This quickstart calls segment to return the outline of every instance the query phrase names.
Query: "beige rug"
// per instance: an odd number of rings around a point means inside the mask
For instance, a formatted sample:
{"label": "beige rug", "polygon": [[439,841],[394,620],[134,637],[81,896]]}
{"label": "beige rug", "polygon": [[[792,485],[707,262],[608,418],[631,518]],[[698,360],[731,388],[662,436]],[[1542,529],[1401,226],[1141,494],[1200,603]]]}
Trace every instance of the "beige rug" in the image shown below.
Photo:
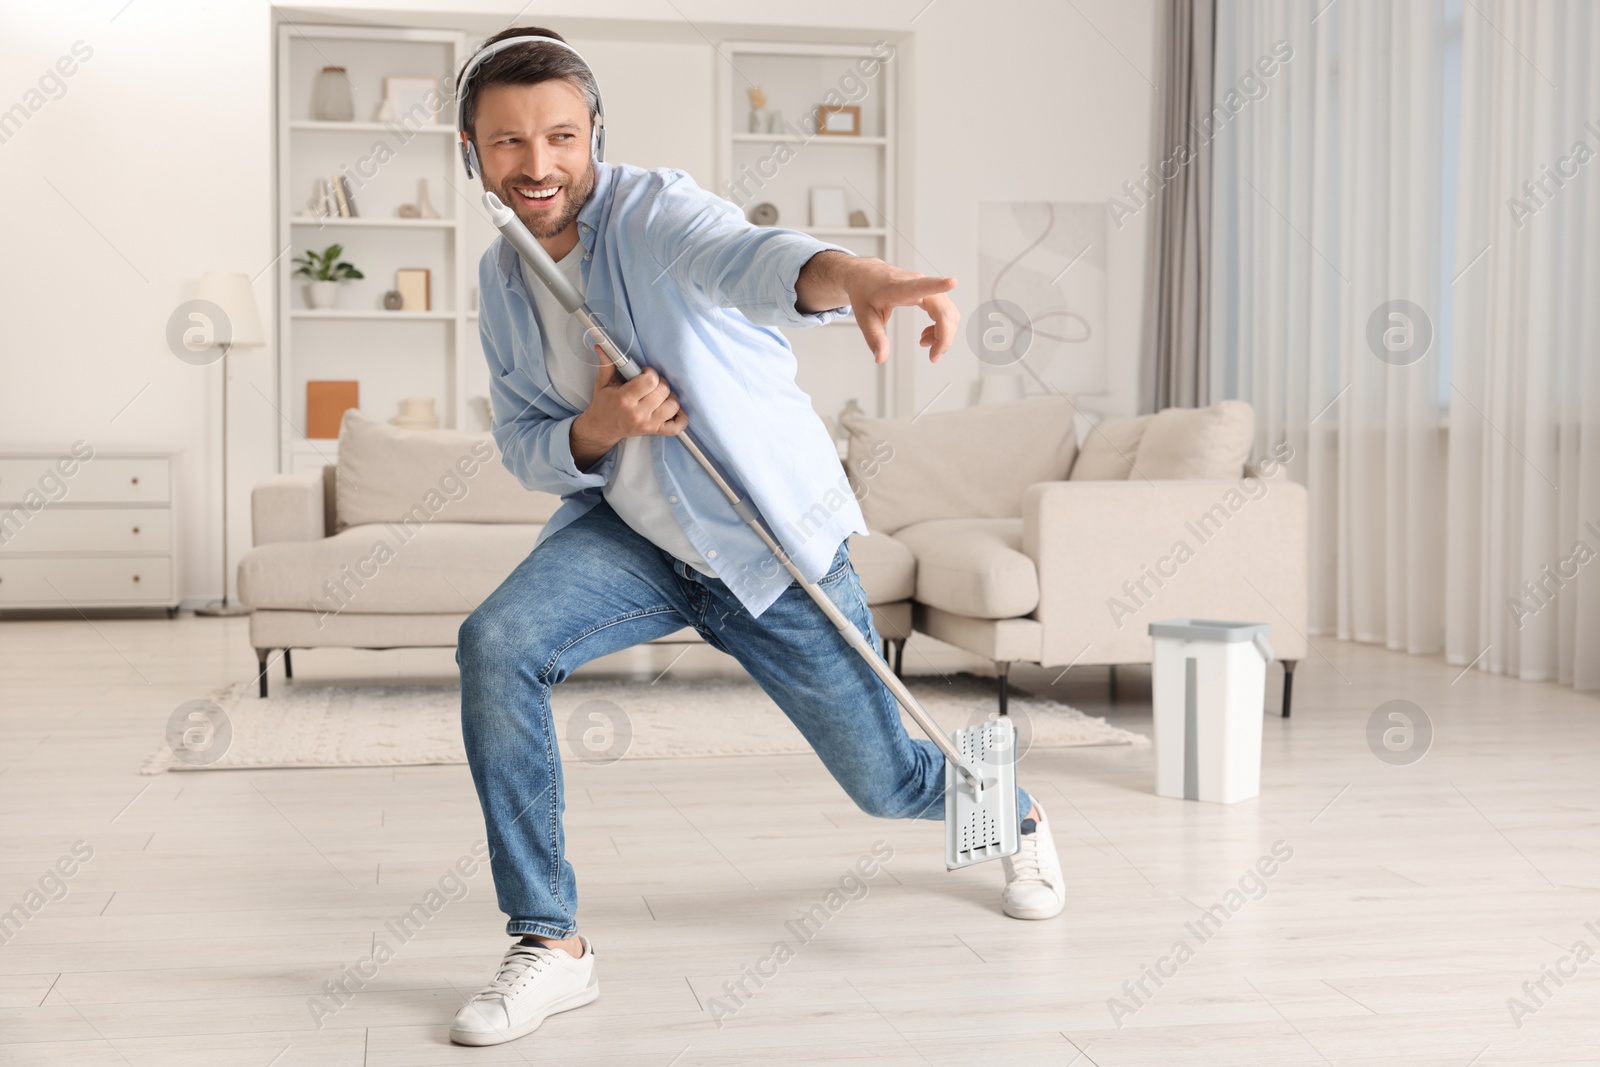
{"label": "beige rug", "polygon": [[[207,769],[382,766],[466,763],[460,727],[460,689],[450,686],[327,686],[300,682],[278,685],[271,698],[257,699],[252,684],[236,683],[178,708],[169,724],[166,742],[144,762],[142,774]],[[811,749],[773,702],[750,679],[632,681],[579,679],[568,680],[555,689],[551,703],[564,760],[601,764],[627,759],[802,753]],[[1149,739],[1055,702],[1014,692],[1007,709],[1017,726],[1021,753],[1035,746],[1148,745]],[[997,705],[994,681],[961,674],[952,679],[913,679],[907,683],[922,705],[947,731],[991,715]],[[914,723],[904,720],[911,736],[924,736]]]}

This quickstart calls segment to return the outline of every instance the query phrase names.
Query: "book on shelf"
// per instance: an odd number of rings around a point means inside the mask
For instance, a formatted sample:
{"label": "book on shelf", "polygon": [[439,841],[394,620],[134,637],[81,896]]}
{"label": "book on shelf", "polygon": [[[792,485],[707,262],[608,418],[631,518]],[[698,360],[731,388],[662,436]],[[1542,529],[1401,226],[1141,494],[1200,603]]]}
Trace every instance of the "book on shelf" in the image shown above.
{"label": "book on shelf", "polygon": [[320,219],[337,215],[337,210],[333,200],[332,191],[326,178],[319,178],[313,198],[313,209],[316,215]]}
{"label": "book on shelf", "polygon": [[327,179],[332,190],[336,208],[335,214],[339,217],[349,217],[351,214],[349,202],[346,198],[345,190],[336,173]]}
{"label": "book on shelf", "polygon": [[355,217],[359,215],[353,193],[348,180],[344,175],[339,175],[337,180],[345,202],[348,208],[348,217]]}

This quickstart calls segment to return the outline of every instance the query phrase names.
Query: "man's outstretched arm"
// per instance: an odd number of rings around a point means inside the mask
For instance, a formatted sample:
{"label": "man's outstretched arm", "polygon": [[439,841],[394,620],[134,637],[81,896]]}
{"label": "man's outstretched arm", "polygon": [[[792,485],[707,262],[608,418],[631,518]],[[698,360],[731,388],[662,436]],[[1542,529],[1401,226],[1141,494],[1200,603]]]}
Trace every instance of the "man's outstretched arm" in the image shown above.
{"label": "man's outstretched arm", "polygon": [[930,348],[930,359],[936,361],[952,345],[960,316],[953,302],[944,294],[955,287],[956,279],[932,277],[892,266],[874,257],[855,256],[835,250],[825,250],[811,257],[803,266],[795,283],[797,311],[808,314],[849,304],[877,363],[885,362],[889,353],[887,326],[891,312],[898,306],[919,306],[934,320],[922,332],[919,345]]}

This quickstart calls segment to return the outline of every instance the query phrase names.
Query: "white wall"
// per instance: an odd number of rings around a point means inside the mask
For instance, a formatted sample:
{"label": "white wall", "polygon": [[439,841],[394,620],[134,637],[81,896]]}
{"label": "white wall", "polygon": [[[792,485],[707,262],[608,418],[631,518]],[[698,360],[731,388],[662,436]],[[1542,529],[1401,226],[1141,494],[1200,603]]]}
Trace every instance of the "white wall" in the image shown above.
{"label": "white wall", "polygon": [[[0,262],[0,446],[66,445],[81,437],[100,449],[134,446],[181,449],[181,590],[191,602],[218,595],[218,367],[196,368],[175,359],[164,343],[165,320],[206,269],[263,272],[255,289],[270,334],[272,259],[272,10],[264,0],[119,0],[69,5],[0,0],[0,110],[12,107],[79,40],[94,54],[0,146],[0,193],[7,253]],[[900,38],[903,94],[902,227],[913,252],[900,265],[957,277],[956,299],[965,314],[977,305],[977,203],[1012,200],[1103,201],[1138,173],[1148,154],[1156,27],[1155,0],[1030,0],[976,7],[960,0],[811,0],[674,0],[681,19],[654,0],[550,0],[520,20],[544,23],[592,46],[607,96],[612,158],[649,166],[679,165],[712,188],[711,41],[729,37]],[[275,468],[278,416],[269,348],[232,355],[230,556],[248,547],[248,486]],[[1143,217],[1111,236],[1108,341],[1113,357],[1110,392],[1085,403],[1117,414],[1135,409],[1144,235]],[[440,15],[429,6],[345,2],[289,11],[295,21],[332,18],[465,28],[479,36],[499,28],[524,5],[468,1]],[[901,410],[960,407],[972,399],[979,365],[962,343],[935,367],[919,354],[907,314],[895,339],[899,357],[920,359],[897,399]],[[662,79],[670,79],[674,99],[701,94],[707,111],[660,107]]]}

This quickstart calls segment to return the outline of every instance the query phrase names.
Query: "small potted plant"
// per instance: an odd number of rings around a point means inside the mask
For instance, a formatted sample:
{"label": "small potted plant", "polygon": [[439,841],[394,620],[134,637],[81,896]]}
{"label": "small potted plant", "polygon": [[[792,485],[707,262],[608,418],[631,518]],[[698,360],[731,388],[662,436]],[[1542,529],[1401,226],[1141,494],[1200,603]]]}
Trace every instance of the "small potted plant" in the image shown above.
{"label": "small potted plant", "polygon": [[320,309],[333,308],[337,305],[339,283],[346,280],[361,279],[365,276],[350,263],[340,260],[343,250],[341,244],[332,244],[320,253],[309,249],[305,255],[293,260],[298,269],[294,272],[296,276],[306,276],[311,280],[307,290],[308,300],[311,307]]}

